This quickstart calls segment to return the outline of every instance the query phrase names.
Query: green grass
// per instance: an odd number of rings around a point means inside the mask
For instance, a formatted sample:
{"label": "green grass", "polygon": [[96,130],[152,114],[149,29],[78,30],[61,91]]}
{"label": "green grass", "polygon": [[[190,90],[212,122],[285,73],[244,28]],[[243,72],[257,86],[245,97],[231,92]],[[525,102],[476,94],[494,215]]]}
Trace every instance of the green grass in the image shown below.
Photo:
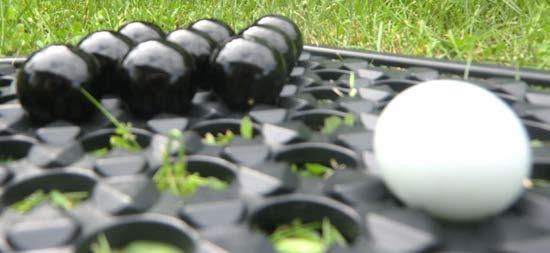
{"label": "green grass", "polygon": [[175,1],[163,0],[64,1],[18,0],[0,0],[0,56],[26,55],[40,47],[53,43],[76,42],[89,32],[100,29],[115,29],[129,20],[148,20],[156,23],[166,30],[182,27],[199,18],[212,17],[224,20],[238,31],[260,16],[270,13],[278,13],[291,17],[301,27],[307,44],[362,48],[385,52],[421,55],[431,57],[499,63],[512,66],[550,68],[550,2],[546,0],[489,0],[481,1],[459,0],[404,0],[396,1],[374,0],[232,0]]}

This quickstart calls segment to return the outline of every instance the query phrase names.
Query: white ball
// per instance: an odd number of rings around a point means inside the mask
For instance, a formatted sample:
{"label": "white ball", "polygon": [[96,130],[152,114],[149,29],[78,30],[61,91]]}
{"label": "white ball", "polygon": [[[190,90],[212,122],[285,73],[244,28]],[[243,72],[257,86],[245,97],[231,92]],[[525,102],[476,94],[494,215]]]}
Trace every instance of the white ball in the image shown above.
{"label": "white ball", "polygon": [[374,136],[374,152],[385,182],[389,189],[408,206],[423,209],[437,217],[455,221],[470,221],[482,219],[500,212],[512,205],[523,192],[523,180],[529,177],[531,162],[531,152],[528,135],[522,123],[508,105],[489,91],[467,82],[451,80],[433,80],[416,85],[404,91],[393,99],[382,112],[377,123]]}

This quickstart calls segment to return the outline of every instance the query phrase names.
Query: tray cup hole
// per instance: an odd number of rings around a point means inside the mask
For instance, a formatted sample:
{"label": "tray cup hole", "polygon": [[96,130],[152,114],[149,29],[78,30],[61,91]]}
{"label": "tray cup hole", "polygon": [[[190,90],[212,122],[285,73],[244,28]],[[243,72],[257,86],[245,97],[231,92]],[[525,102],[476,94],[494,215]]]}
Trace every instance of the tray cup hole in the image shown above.
{"label": "tray cup hole", "polygon": [[96,183],[95,179],[91,178],[91,177],[79,174],[64,172],[60,173],[50,173],[25,180],[15,184],[6,189],[6,190],[2,197],[2,205],[8,206],[27,197],[28,196],[38,190],[43,190],[44,192],[48,192],[52,190],[57,190],[61,192],[88,192],[88,199]]}
{"label": "tray cup hole", "polygon": [[337,116],[343,118],[346,116],[346,113],[338,111],[332,110],[312,110],[308,111],[298,112],[292,116],[291,120],[297,120],[301,121],[309,127],[312,131],[320,132],[324,125],[325,119],[333,116]]}
{"label": "tray cup hole", "polygon": [[[204,121],[200,123],[193,127],[193,130],[197,132],[203,139],[207,133],[211,133],[215,136],[218,134],[224,134],[228,130],[237,136],[240,135],[240,129],[241,119],[223,119],[219,120]],[[261,135],[261,130],[258,125],[254,124],[253,127],[253,137],[257,137],[257,136]]]}
{"label": "tray cup hole", "polygon": [[182,229],[177,226],[151,220],[130,220],[125,222],[116,224],[106,228],[102,231],[94,233],[93,235],[80,242],[75,252],[80,253],[86,253],[91,252],[92,245],[97,242],[99,236],[104,234],[107,239],[112,250],[113,249],[119,249],[135,241],[150,241],[168,244],[177,248],[185,252],[194,252],[195,246],[195,240],[187,229]]}
{"label": "tray cup hole", "polygon": [[251,215],[250,225],[254,228],[258,229],[269,235],[279,226],[291,223],[298,218],[303,223],[320,222],[325,218],[329,219],[330,223],[341,233],[349,244],[352,244],[359,236],[361,232],[361,226],[357,219],[347,213],[349,211],[346,206],[341,208],[333,204],[326,204],[322,202],[325,200],[311,201],[306,198],[298,199],[281,200],[274,204],[264,206]]}
{"label": "tray cup hole", "polygon": [[32,147],[33,143],[29,141],[23,140],[9,139],[11,140],[0,140],[0,165],[26,157]]}

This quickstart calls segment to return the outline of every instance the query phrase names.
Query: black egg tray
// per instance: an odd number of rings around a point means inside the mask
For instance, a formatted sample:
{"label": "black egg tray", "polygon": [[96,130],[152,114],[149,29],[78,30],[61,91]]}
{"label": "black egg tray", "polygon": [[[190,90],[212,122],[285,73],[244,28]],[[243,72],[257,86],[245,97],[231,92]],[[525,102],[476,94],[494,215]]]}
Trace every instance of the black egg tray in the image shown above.
{"label": "black egg tray", "polygon": [[[44,125],[32,125],[17,100],[12,82],[15,69],[9,60],[0,61],[0,122],[0,156],[16,159],[0,166],[0,252],[30,251],[35,252],[88,252],[98,235],[105,234],[114,248],[133,240],[157,240],[173,244],[188,252],[213,253],[275,253],[265,232],[297,218],[307,222],[329,218],[350,243],[349,248],[331,247],[330,253],[397,252],[550,252],[550,186],[528,189],[521,199],[504,213],[481,222],[458,224],[437,220],[420,211],[407,208],[386,189],[375,162],[372,147],[373,131],[378,115],[387,103],[399,92],[422,81],[446,78],[461,79],[465,70],[469,71],[469,80],[497,94],[515,110],[527,127],[530,137],[547,145],[534,147],[533,178],[550,179],[550,91],[529,86],[550,84],[549,73],[526,70],[516,71],[498,66],[470,65],[426,59],[306,46],[282,91],[279,105],[257,105],[248,113],[231,111],[210,92],[201,91],[196,94],[189,112],[183,115],[161,114],[149,120],[138,119],[126,112],[117,97],[106,98],[101,101],[121,122],[132,122],[143,150],[137,154],[115,150],[107,157],[99,158],[87,153],[107,144],[114,127],[98,112],[91,122],[79,125],[58,121]],[[167,132],[174,127],[185,131],[189,170],[232,182],[225,192],[202,188],[185,198],[158,192],[151,178],[161,163]],[[38,189],[69,191],[87,191],[91,193],[87,200],[70,210],[59,209],[46,202],[23,215],[8,206]],[[211,146],[201,143],[204,133],[229,129],[238,132],[240,119],[247,114],[253,119],[255,136],[251,141],[237,137],[227,146]],[[311,162],[327,163],[332,157],[347,167],[327,179],[302,177],[291,172],[290,163]],[[358,119],[355,126],[341,126],[331,135],[314,130],[328,116],[343,116],[351,111]],[[351,98],[349,78],[353,71],[357,95]],[[518,73],[525,79],[515,80]]]}

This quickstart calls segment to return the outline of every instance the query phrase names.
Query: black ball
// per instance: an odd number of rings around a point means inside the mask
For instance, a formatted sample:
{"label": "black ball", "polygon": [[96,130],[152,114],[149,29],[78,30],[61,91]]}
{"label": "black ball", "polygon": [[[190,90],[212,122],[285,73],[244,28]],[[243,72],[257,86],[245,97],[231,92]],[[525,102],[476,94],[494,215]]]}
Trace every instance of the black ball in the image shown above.
{"label": "black ball", "polygon": [[94,56],[99,63],[100,67],[100,74],[98,83],[101,94],[109,93],[110,94],[118,94],[118,82],[116,72],[119,62],[128,52],[134,44],[130,39],[125,36],[113,31],[99,31],[90,34],[84,38],[78,43],[78,47],[84,51]]}
{"label": "black ball", "polygon": [[126,36],[131,39],[135,43],[139,43],[155,39],[162,39],[165,35],[162,29],[156,25],[152,23],[143,21],[134,21],[136,22],[131,22],[124,25],[119,28],[118,32]]}
{"label": "black ball", "polygon": [[212,61],[213,79],[214,77],[213,89],[224,101],[230,108],[238,110],[245,110],[257,103],[272,104],[276,103],[285,80],[287,71],[283,58],[279,53],[270,47],[262,43],[241,38],[235,38],[224,44],[213,56]]}
{"label": "black ball", "polygon": [[228,25],[223,22],[219,20],[211,19],[202,19],[192,23],[189,27],[190,29],[202,32],[208,35],[218,46],[236,34]]}
{"label": "black ball", "polygon": [[182,49],[176,45],[170,42],[157,40],[151,40],[139,44],[130,51],[122,61],[119,69],[121,81],[124,90],[119,94],[132,113],[139,117],[148,118],[162,112],[177,113],[183,112],[189,108],[190,102],[196,90],[191,81],[191,74],[195,67],[192,57]]}
{"label": "black ball", "polygon": [[276,27],[286,33],[293,42],[297,52],[296,56],[299,56],[301,54],[303,47],[303,42],[302,35],[297,25],[293,21],[286,17],[278,15],[269,15],[261,18],[254,23],[256,24]]}
{"label": "black ball", "polygon": [[210,39],[207,35],[201,32],[187,29],[180,29],[172,32],[167,36],[167,40],[176,44],[182,48],[192,56],[193,56],[197,67],[192,76],[192,80],[193,84],[204,89],[209,89],[211,81],[209,70],[210,60],[211,55],[216,46],[215,42]]}
{"label": "black ball", "polygon": [[95,109],[81,92],[81,88],[85,89],[93,95],[98,97],[98,82],[99,66],[95,59],[80,49],[64,45],[52,45],[33,53],[26,61],[18,73],[16,80],[16,87],[19,101],[34,122],[44,123],[58,119],[62,119],[74,122],[79,122],[89,119]]}
{"label": "black ball", "polygon": [[287,68],[287,72],[290,73],[295,65],[296,57],[296,50],[293,43],[287,35],[279,29],[274,27],[267,26],[261,25],[256,25],[247,28],[241,32],[241,36],[246,39],[258,40],[270,46],[279,52],[283,57],[285,61]]}

